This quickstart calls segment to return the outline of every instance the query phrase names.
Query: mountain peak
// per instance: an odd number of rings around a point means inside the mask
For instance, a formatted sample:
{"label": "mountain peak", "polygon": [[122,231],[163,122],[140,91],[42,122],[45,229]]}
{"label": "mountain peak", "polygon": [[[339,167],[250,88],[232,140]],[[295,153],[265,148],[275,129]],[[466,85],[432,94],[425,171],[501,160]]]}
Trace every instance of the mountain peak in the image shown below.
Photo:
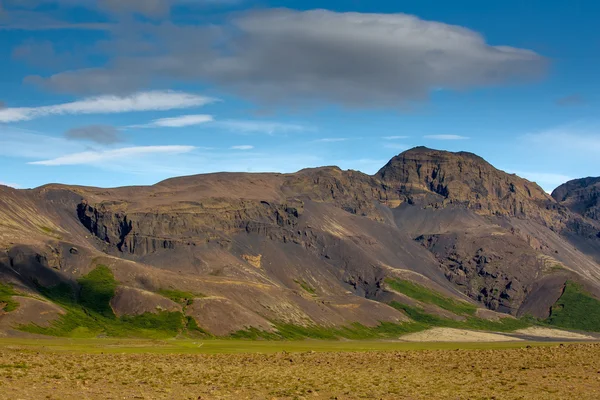
{"label": "mountain peak", "polygon": [[548,223],[541,205],[554,203],[553,199],[538,185],[516,176],[498,170],[482,158],[470,152],[453,152],[430,149],[426,147],[414,147],[392,158],[375,176],[395,190],[409,202],[440,206],[450,204],[463,204],[483,214],[491,214],[538,217]]}
{"label": "mountain peak", "polygon": [[418,146],[407,150],[398,155],[397,157],[405,156],[410,155],[427,155],[432,157],[451,158],[469,158],[476,159],[487,164],[490,164],[481,157],[473,153],[464,151],[454,152],[449,151],[445,150],[440,150],[431,148],[424,146]]}

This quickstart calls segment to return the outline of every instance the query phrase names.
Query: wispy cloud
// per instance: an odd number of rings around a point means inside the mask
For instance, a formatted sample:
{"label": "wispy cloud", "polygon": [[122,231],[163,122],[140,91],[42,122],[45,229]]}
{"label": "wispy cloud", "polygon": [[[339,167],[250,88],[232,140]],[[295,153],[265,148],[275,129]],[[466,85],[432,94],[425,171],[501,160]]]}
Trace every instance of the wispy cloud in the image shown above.
{"label": "wispy cloud", "polygon": [[[228,148],[208,148],[197,146],[163,146],[139,150],[111,148],[81,141],[68,140],[63,137],[56,137],[7,126],[0,126],[0,155],[17,161],[22,158],[26,168],[40,171],[40,175],[52,173],[51,165],[79,165],[83,168],[92,168],[101,171],[111,171],[110,178],[101,173],[77,174],[72,178],[50,174],[53,181],[57,180],[70,183],[103,186],[142,184],[151,184],[166,178],[177,176],[226,171],[233,172],[293,172],[306,167],[315,167],[326,164],[325,151],[321,152],[316,149],[305,149],[290,147],[288,143],[276,141],[263,151],[236,151]],[[17,182],[26,187],[36,186],[48,182],[45,178],[38,179],[34,176]],[[7,182],[15,181],[6,174],[0,178]],[[33,166],[27,162],[37,162]]]}
{"label": "wispy cloud", "polygon": [[237,145],[230,147],[230,149],[235,150],[250,150],[254,148],[254,146],[250,145]]}
{"label": "wispy cloud", "polygon": [[576,106],[585,105],[587,101],[586,100],[581,94],[573,94],[571,95],[565,96],[561,98],[557,99],[555,103],[560,106],[566,107],[569,106]]}
{"label": "wispy cloud", "polygon": [[[104,23],[81,23],[69,22],[51,17],[44,12],[40,12],[25,10],[11,10],[9,16],[6,9],[4,13],[5,18],[2,18],[2,5],[0,2],[0,31],[7,30],[35,31],[52,30],[109,30],[114,27],[114,24]],[[24,6],[36,3],[29,1],[21,1],[19,5]]]}
{"label": "wispy cloud", "polygon": [[572,151],[572,152],[600,154],[600,128],[596,125],[586,126],[576,123],[541,132],[528,134],[523,137],[527,143],[538,145],[541,148],[556,150],[562,153]]}
{"label": "wispy cloud", "polygon": [[268,121],[242,120],[225,120],[221,121],[217,121],[212,125],[235,132],[244,133],[265,133],[271,135],[279,133],[297,133],[315,130],[314,128],[298,124],[293,124]]}
{"label": "wispy cloud", "polygon": [[147,91],[125,96],[119,96],[109,95],[85,98],[77,101],[49,106],[8,108],[0,109],[0,123],[25,121],[52,115],[81,114],[108,114],[143,111],[159,111],[194,107],[201,106],[217,100],[212,98],[183,92],[169,91]]}
{"label": "wispy cloud", "polygon": [[314,141],[314,142],[321,143],[333,143],[346,141],[349,139],[347,138],[322,138]]}
{"label": "wispy cloud", "polygon": [[112,144],[122,142],[123,138],[119,130],[112,126],[104,125],[90,125],[69,129],[65,134],[65,138],[72,140],[80,140],[89,141],[100,144]]}
{"label": "wispy cloud", "polygon": [[54,158],[65,154],[85,151],[87,147],[85,143],[78,141],[68,140],[62,137],[55,137],[41,134],[36,132],[0,125],[0,156],[19,158],[38,159],[41,157]]}
{"label": "wispy cloud", "polygon": [[440,134],[438,135],[428,135],[422,136],[426,139],[443,140],[465,140],[469,139],[469,137],[457,135],[447,134]]}
{"label": "wispy cloud", "polygon": [[167,154],[174,155],[192,152],[196,148],[193,146],[187,146],[171,145],[169,146],[146,146],[128,147],[110,150],[88,151],[78,153],[70,154],[47,160],[30,162],[29,164],[36,165],[52,166],[75,165],[91,165],[103,162],[110,161],[117,159],[127,159],[133,157],[155,154]]}
{"label": "wispy cloud", "polygon": [[13,183],[9,183],[1,181],[0,180],[0,185],[11,187],[16,189],[20,188],[20,185]]}
{"label": "wispy cloud", "polygon": [[194,115],[185,115],[174,117],[158,119],[154,120],[147,124],[135,125],[128,126],[128,128],[157,128],[166,127],[175,128],[191,126],[203,124],[208,123],[214,121],[214,119],[211,115],[199,114]]}
{"label": "wispy cloud", "polygon": [[406,139],[410,137],[408,136],[385,136],[381,138],[385,140],[395,140]]}

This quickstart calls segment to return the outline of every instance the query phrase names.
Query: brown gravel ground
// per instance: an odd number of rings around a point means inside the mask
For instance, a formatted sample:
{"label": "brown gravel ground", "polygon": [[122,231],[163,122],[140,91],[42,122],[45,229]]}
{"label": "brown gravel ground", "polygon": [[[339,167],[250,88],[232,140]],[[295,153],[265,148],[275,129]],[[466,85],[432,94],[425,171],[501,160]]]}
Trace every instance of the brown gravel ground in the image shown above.
{"label": "brown gravel ground", "polygon": [[434,350],[366,352],[320,352],[256,354],[96,354],[34,351],[8,347],[0,349],[0,399],[382,399],[600,399],[600,344],[590,343],[524,348],[488,350]]}

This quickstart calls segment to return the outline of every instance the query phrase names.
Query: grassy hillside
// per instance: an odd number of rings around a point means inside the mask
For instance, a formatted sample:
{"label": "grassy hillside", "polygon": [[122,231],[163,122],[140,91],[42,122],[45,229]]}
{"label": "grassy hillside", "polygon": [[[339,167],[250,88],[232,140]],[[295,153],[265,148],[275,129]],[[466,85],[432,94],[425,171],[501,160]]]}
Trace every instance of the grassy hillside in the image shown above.
{"label": "grassy hillside", "polygon": [[389,278],[384,281],[394,290],[423,303],[432,304],[458,315],[474,315],[477,308],[475,305],[465,302],[446,297],[424,286],[405,280],[393,279]]}
{"label": "grassy hillside", "polygon": [[462,329],[487,330],[494,331],[512,331],[530,326],[530,322],[526,320],[507,317],[497,321],[492,321],[480,318],[474,316],[477,308],[472,304],[450,298],[421,285],[408,281],[388,278],[386,281],[390,288],[411,298],[425,304],[432,304],[464,318],[460,321],[431,314],[425,312],[423,308],[410,306],[393,300],[389,305],[407,314],[416,323],[428,328],[433,327],[448,327]]}
{"label": "grassy hillside", "polygon": [[18,306],[18,303],[13,300],[12,296],[17,294],[12,287],[12,286],[0,283],[0,307],[3,311],[8,312],[15,310]]}
{"label": "grassy hillside", "polygon": [[181,334],[190,335],[207,335],[204,331],[180,312],[173,312],[145,313],[140,315],[116,317],[110,305],[110,301],[114,294],[118,284],[109,268],[100,264],[91,272],[78,280],[80,288],[77,294],[69,284],[62,284],[49,288],[38,286],[41,293],[50,300],[58,304],[68,312],[54,321],[50,327],[43,327],[33,324],[21,326],[20,329],[27,332],[55,336],[78,337],[90,337],[101,336],[162,338],[173,337]]}
{"label": "grassy hillside", "polygon": [[552,308],[550,317],[544,322],[550,325],[563,328],[594,332],[600,332],[600,301],[587,292],[578,284],[569,280],[566,284],[564,292]]}
{"label": "grassy hillside", "polygon": [[[98,265],[95,269],[78,280],[79,288],[76,293],[72,286],[64,283],[53,287],[38,286],[39,291],[50,300],[62,306],[67,312],[52,323],[51,327],[43,327],[32,324],[19,327],[23,331],[47,335],[69,337],[94,337],[98,336],[164,338],[179,336],[210,336],[194,320],[180,312],[145,313],[141,315],[116,317],[110,305],[110,301],[118,285],[111,270],[106,266]],[[273,321],[275,330],[271,333],[253,328],[235,332],[230,337],[235,339],[266,340],[296,340],[308,338],[326,340],[333,340],[342,338],[356,340],[363,339],[392,338],[438,326],[468,329],[504,331],[516,330],[530,325],[527,321],[508,318],[497,321],[490,321],[475,317],[476,307],[469,303],[453,299],[420,285],[407,281],[387,279],[386,283],[393,289],[425,304],[433,304],[463,317],[462,322],[426,313],[423,309],[395,302],[389,305],[407,314],[413,321],[406,323],[383,322],[373,328],[356,323],[342,327],[300,326]],[[159,294],[185,306],[192,304],[193,299],[203,295],[174,289],[162,289]],[[11,287],[1,286],[0,299],[10,299]],[[2,301],[6,304],[14,304]]]}

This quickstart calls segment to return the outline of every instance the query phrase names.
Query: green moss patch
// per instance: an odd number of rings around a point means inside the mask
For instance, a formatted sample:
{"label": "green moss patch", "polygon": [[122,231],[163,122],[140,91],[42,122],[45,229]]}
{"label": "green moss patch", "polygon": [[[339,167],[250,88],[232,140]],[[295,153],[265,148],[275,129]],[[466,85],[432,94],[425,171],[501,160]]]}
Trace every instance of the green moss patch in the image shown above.
{"label": "green moss patch", "polygon": [[88,274],[79,279],[80,290],[76,294],[71,285],[64,283],[48,288],[37,285],[41,294],[64,308],[67,312],[59,317],[48,327],[43,327],[33,324],[21,326],[20,329],[27,332],[53,336],[74,337],[92,337],[101,336],[124,337],[165,338],[191,333],[195,336],[205,333],[202,329],[190,323],[189,319],[180,312],[172,312],[146,313],[135,316],[124,316],[117,318],[111,308],[110,301],[114,294],[118,284],[111,270],[103,265],[99,265]]}
{"label": "green moss patch", "polygon": [[5,284],[0,283],[0,306],[2,306],[2,310],[6,312],[11,312],[18,308],[18,303],[12,299],[12,295],[13,296],[18,294],[11,285]]}
{"label": "green moss patch", "polygon": [[401,323],[381,322],[377,327],[368,327],[359,323],[355,323],[342,327],[325,327],[313,325],[309,326],[300,326],[291,324],[279,323],[274,324],[276,332],[268,332],[253,328],[236,332],[231,335],[232,338],[241,339],[260,340],[296,340],[309,339],[328,340],[349,339],[353,340],[374,339],[397,338],[404,334],[416,332],[426,329],[428,327],[418,323]]}
{"label": "green moss patch", "polygon": [[461,321],[445,318],[426,313],[424,310],[417,307],[413,307],[394,301],[389,305],[407,314],[415,322],[428,328],[439,327],[447,327],[459,329],[484,330],[506,332],[513,331],[531,326],[530,322],[524,319],[504,318],[497,321],[492,321],[472,316],[466,316],[465,320]]}
{"label": "green moss patch", "polygon": [[294,282],[298,284],[302,289],[309,293],[313,295],[316,295],[316,290],[304,281],[294,280]]}
{"label": "green moss patch", "polygon": [[174,289],[161,289],[157,292],[161,295],[175,302],[184,306],[188,306],[192,304],[194,298],[206,297],[205,295],[197,293],[193,293],[185,291],[182,291]]}
{"label": "green moss patch", "polygon": [[82,306],[97,313],[107,317],[114,317],[114,313],[110,305],[110,300],[114,297],[118,282],[116,281],[112,272],[107,266],[99,265],[88,274],[78,280],[80,287],[79,301]]}
{"label": "green moss patch", "polygon": [[550,316],[543,322],[549,325],[563,328],[580,330],[594,332],[600,332],[600,301],[584,290],[581,285],[571,281],[567,281],[564,292],[557,302],[552,306]]}
{"label": "green moss patch", "polygon": [[474,315],[477,309],[474,305],[447,297],[424,286],[405,280],[401,280],[388,278],[384,281],[395,291],[401,293],[413,299],[423,303],[432,304],[458,315]]}

